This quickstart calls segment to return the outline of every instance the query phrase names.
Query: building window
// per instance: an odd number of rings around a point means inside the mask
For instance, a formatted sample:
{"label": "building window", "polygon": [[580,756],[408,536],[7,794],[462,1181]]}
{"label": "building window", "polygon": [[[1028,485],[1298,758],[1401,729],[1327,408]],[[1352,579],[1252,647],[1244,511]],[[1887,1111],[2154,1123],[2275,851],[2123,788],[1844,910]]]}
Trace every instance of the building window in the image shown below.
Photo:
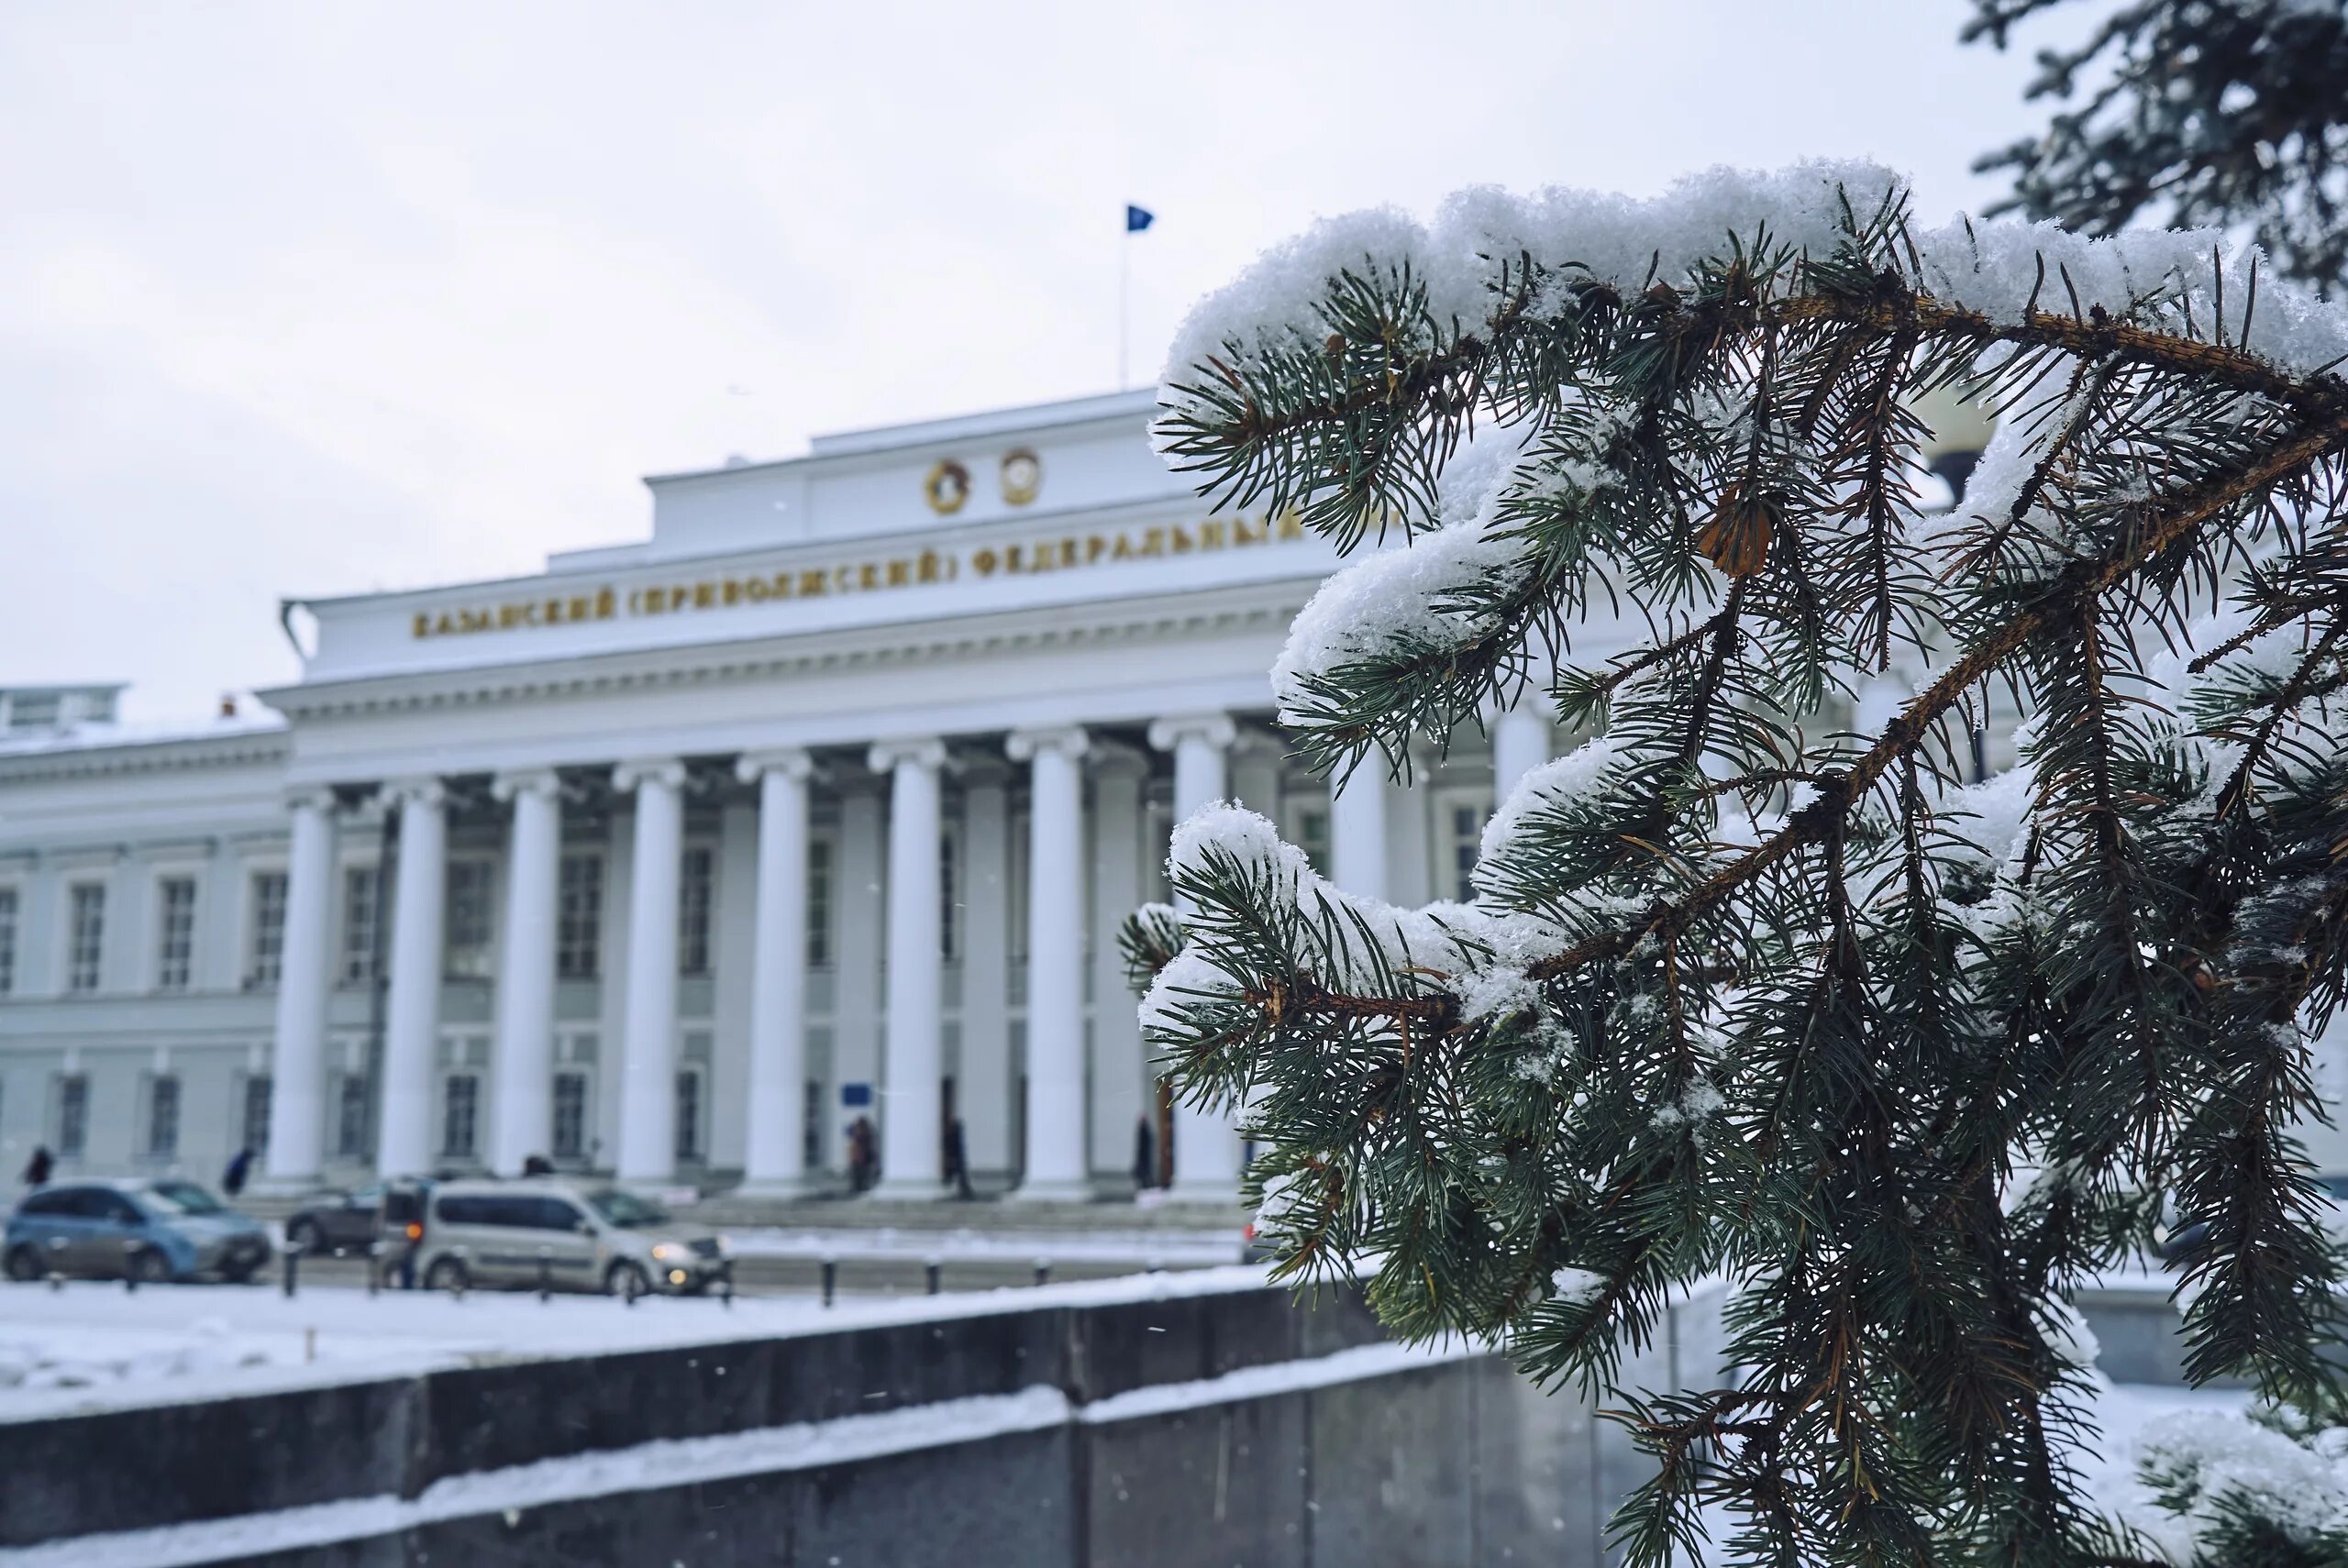
{"label": "building window", "polygon": [[15,887],[0,887],[0,995],[10,994],[15,988],[18,918],[18,892]]}
{"label": "building window", "polygon": [[698,1070],[687,1069],[677,1074],[676,1084],[675,1157],[680,1161],[693,1162],[702,1159],[702,1076]]}
{"label": "building window", "polygon": [[344,907],[341,979],[347,985],[370,985],[380,977],[381,871],[377,866],[347,867],[344,879]]}
{"label": "building window", "polygon": [[55,1132],[58,1154],[63,1158],[77,1158],[84,1152],[88,1121],[88,1079],[82,1074],[61,1075],[57,1080],[57,1110]]}
{"label": "building window", "polygon": [[557,1072],[552,1081],[552,1157],[561,1160],[580,1160],[585,1157],[587,1116],[587,1078],[584,1073],[574,1071]]}
{"label": "building window", "polygon": [[1301,809],[1297,814],[1298,831],[1298,847],[1303,850],[1312,868],[1324,878],[1329,875],[1331,844],[1329,810],[1322,805]]}
{"label": "building window", "polygon": [[450,1074],[444,1082],[442,1154],[468,1158],[473,1155],[476,1147],[479,1077],[470,1073]]}
{"label": "building window", "polygon": [[482,979],[489,977],[493,959],[493,864],[486,859],[451,860],[447,867],[445,975],[451,979]]}
{"label": "building window", "polygon": [[1448,833],[1447,869],[1454,890],[1451,896],[1463,904],[1474,901],[1476,895],[1472,874],[1479,859],[1483,825],[1490,813],[1474,805],[1452,803],[1445,813]]}
{"label": "building window", "polygon": [[61,694],[18,692],[9,701],[9,728],[17,731],[47,730],[57,728],[61,723],[62,711]]}
{"label": "building window", "polygon": [[158,962],[157,988],[163,991],[187,990],[191,978],[197,884],[193,878],[175,877],[162,879],[159,885]]}
{"label": "building window", "polygon": [[251,878],[251,914],[248,988],[263,988],[276,986],[281,979],[287,892],[287,875],[281,871],[256,872]]}
{"label": "building window", "polygon": [[368,1132],[370,1125],[370,1081],[363,1074],[346,1074],[339,1079],[336,1102],[336,1134],[335,1148],[338,1157],[350,1160],[364,1159],[368,1152]]}
{"label": "building window", "polygon": [[807,963],[812,966],[828,966],[832,961],[832,843],[825,838],[811,840],[807,851]]}
{"label": "building window", "polygon": [[146,1132],[145,1153],[150,1158],[171,1158],[177,1154],[179,1146],[181,1099],[181,1082],[175,1075],[159,1074],[150,1079]]}
{"label": "building window", "polygon": [[959,957],[959,931],[958,837],[950,833],[942,835],[939,849],[940,895],[940,957],[951,963]]}
{"label": "building window", "polygon": [[272,1081],[269,1076],[254,1075],[245,1078],[240,1148],[259,1152],[266,1150],[269,1143]]}
{"label": "building window", "polygon": [[582,853],[563,856],[559,867],[557,973],[560,978],[593,979],[599,976],[604,863],[600,855]]}
{"label": "building window", "polygon": [[75,884],[71,890],[67,981],[68,991],[81,993],[96,991],[100,979],[105,917],[105,889],[101,883]]}
{"label": "building window", "polygon": [[688,976],[707,975],[711,969],[710,933],[714,876],[714,851],[698,846],[685,849],[681,866],[678,946],[680,973]]}

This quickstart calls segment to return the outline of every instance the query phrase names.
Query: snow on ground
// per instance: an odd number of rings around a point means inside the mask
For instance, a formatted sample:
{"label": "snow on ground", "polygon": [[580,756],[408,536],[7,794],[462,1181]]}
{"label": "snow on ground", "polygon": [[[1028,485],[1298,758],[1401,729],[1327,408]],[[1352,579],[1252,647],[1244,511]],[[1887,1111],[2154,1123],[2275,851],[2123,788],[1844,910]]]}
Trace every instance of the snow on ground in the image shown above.
{"label": "snow on ground", "polygon": [[1260,1286],[1268,1272],[1259,1265],[1230,1265],[1056,1285],[921,1296],[846,1297],[829,1309],[812,1297],[740,1297],[730,1306],[710,1297],[647,1297],[633,1308],[605,1297],[475,1291],[460,1299],[437,1293],[309,1286],[292,1298],[265,1287],[152,1286],[132,1292],[101,1282],[0,1287],[0,1420],[35,1419],[85,1411],[400,1375],[465,1364],[819,1333],[844,1327],[936,1320],[1039,1306],[1079,1306],[1189,1297]]}
{"label": "snow on ground", "polygon": [[722,1227],[734,1255],[744,1257],[824,1258],[904,1261],[1075,1262],[1183,1266],[1236,1262],[1243,1241],[1237,1222],[1224,1230],[1145,1231],[1089,1230],[1076,1232],[999,1228],[962,1228],[945,1232],[887,1228],[800,1228]]}

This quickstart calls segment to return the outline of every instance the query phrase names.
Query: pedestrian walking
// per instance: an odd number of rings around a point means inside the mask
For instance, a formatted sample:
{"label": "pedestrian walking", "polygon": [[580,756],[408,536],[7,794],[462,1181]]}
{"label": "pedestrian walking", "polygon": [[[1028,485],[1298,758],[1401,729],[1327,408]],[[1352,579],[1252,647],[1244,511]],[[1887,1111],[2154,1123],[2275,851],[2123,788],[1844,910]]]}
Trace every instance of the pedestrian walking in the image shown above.
{"label": "pedestrian walking", "polygon": [[859,1193],[869,1190],[877,1180],[877,1152],[875,1130],[868,1116],[859,1115],[852,1121],[847,1132],[848,1165],[852,1191]]}
{"label": "pedestrian walking", "polygon": [[550,1176],[556,1174],[554,1165],[548,1157],[540,1154],[533,1154],[526,1157],[522,1171],[524,1177]]}
{"label": "pedestrian walking", "polygon": [[944,1152],[947,1179],[955,1188],[955,1196],[960,1199],[972,1199],[975,1196],[968,1169],[964,1121],[958,1116],[947,1124]]}
{"label": "pedestrian walking", "polygon": [[39,1187],[49,1182],[53,1167],[53,1157],[46,1145],[37,1145],[23,1173],[23,1182],[28,1187]]}
{"label": "pedestrian walking", "polygon": [[249,1146],[240,1148],[230,1160],[222,1176],[221,1184],[224,1193],[232,1199],[240,1195],[247,1184],[255,1152]]}
{"label": "pedestrian walking", "polygon": [[1150,1189],[1157,1185],[1157,1164],[1154,1131],[1148,1117],[1137,1117],[1135,1157],[1133,1172],[1137,1190]]}

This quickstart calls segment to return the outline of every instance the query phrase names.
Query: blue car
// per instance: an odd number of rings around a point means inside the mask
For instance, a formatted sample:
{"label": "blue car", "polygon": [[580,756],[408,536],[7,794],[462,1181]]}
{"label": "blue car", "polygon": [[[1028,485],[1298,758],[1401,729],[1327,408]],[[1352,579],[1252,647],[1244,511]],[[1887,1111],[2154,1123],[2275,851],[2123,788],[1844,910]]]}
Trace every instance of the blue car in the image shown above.
{"label": "blue car", "polygon": [[0,1264],[13,1281],[32,1281],[54,1273],[74,1277],[132,1278],[147,1284],[216,1278],[234,1283],[249,1279],[269,1261],[272,1251],[268,1233],[258,1222],[226,1207],[202,1187],[183,1178],[70,1181],[33,1191],[21,1201],[0,1239]]}

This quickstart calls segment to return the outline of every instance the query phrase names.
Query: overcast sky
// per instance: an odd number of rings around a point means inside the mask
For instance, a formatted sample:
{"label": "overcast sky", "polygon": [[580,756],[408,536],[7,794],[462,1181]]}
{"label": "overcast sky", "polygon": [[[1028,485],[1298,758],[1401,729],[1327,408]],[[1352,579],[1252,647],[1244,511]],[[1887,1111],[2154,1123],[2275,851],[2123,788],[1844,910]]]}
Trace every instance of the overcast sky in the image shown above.
{"label": "overcast sky", "polygon": [[1911,172],[1930,219],[1995,194],[1967,163],[2034,122],[2019,99],[2027,59],[1955,46],[1965,0],[1549,0],[1545,4],[957,5],[235,3],[0,0],[0,509],[12,570],[0,630],[0,680],[129,679],[135,718],[199,715],[225,690],[290,680],[299,670],[276,625],[277,600],[532,571],[548,550],[640,537],[649,522],[639,475],[800,450],[809,434],[1109,390],[1115,382],[1116,259],[1126,200],[1159,215],[1134,247],[1134,365],[1146,379],[1189,300],[1313,216],[1387,202],[1423,212],[1460,184],[1570,184],[1653,193],[1692,168],[1868,154]]}

